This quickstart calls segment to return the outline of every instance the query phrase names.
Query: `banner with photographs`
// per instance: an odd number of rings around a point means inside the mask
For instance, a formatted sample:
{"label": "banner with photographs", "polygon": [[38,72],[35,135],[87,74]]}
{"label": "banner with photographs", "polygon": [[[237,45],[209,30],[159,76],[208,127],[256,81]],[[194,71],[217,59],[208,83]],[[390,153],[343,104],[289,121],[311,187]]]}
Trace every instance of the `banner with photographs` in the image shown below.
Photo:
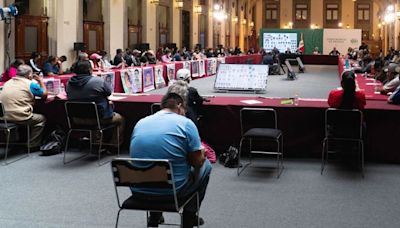
{"label": "banner with photographs", "polygon": [[113,72],[97,72],[93,74],[100,77],[111,87],[112,91],[113,92],[114,92],[115,84],[115,73]]}
{"label": "banner with photographs", "polygon": [[216,74],[217,64],[217,59],[215,58],[210,58],[208,59],[207,60],[207,75],[209,76],[214,75]]}
{"label": "banner with photographs", "polygon": [[176,79],[175,64],[168,64],[166,65],[167,67],[167,75],[168,81],[171,81]]}
{"label": "banner with photographs", "polygon": [[216,72],[217,71],[218,71],[220,64],[225,64],[225,58],[217,58]]}
{"label": "banner with photographs", "polygon": [[202,77],[206,75],[205,68],[205,62],[202,58],[202,60],[199,60],[199,76]]}
{"label": "banner with photographs", "polygon": [[192,72],[191,76],[194,77],[199,77],[199,61],[195,61],[197,60],[193,61],[192,60],[191,65]]}
{"label": "banner with photographs", "polygon": [[154,65],[155,77],[155,81],[156,89],[162,88],[166,86],[166,83],[163,76],[163,67],[165,66],[161,65],[156,65],[155,67]]}
{"label": "banner with photographs", "polygon": [[125,71],[121,71],[121,79],[123,87],[125,93],[131,94],[136,93],[141,93],[142,91],[142,69],[140,68],[132,68],[134,69],[129,69]]}
{"label": "banner with photographs", "polygon": [[190,72],[191,68],[191,62],[189,61],[183,61],[183,67],[184,69],[188,69]]}
{"label": "banner with photographs", "polygon": [[52,78],[44,78],[43,81],[46,87],[48,94],[55,95],[59,94],[61,91],[61,81],[60,79]]}
{"label": "banner with photographs", "polygon": [[154,74],[153,67],[144,67],[143,69],[142,67],[143,73],[143,92],[147,92],[155,89],[154,82]]}

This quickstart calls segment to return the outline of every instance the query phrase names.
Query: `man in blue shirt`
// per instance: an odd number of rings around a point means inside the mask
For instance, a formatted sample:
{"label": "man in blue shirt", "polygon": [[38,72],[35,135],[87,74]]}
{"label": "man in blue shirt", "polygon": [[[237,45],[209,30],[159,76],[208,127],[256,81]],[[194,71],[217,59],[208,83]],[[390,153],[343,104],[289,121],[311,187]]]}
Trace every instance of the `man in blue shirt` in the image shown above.
{"label": "man in blue shirt", "polygon": [[58,59],[59,58],[55,56],[51,56],[47,59],[49,60],[44,64],[43,71],[44,75],[46,76],[50,76],[59,75],[63,74],[62,65],[61,66],[62,62]]}
{"label": "man in blue shirt", "polygon": [[[5,118],[9,121],[19,124],[30,125],[30,146],[32,152],[38,151],[41,144],[42,134],[45,125],[46,119],[43,115],[39,114],[33,113],[33,106],[35,101],[35,97],[39,97],[45,100],[47,97],[47,91],[42,78],[33,73],[32,68],[29,66],[24,64],[17,67],[17,76],[11,79],[5,83],[2,91],[0,94],[0,100],[3,104],[6,113]],[[38,82],[33,82],[32,79],[34,79]]]}
{"label": "man in blue shirt", "polygon": [[[211,171],[211,164],[204,156],[198,131],[194,123],[189,119],[185,117],[186,107],[187,88],[186,87],[180,91],[186,91],[186,94],[180,94],[169,92],[162,99],[161,106],[162,110],[139,121],[135,127],[131,138],[130,151],[130,157],[135,158],[158,159],[167,159],[172,161],[175,183],[178,194],[178,197],[184,197],[199,191],[200,205],[204,198]],[[197,224],[197,219],[196,215],[197,209],[196,201],[194,198],[184,209],[183,218],[183,227],[192,227]],[[132,192],[163,195],[172,193],[161,189],[153,189],[133,188]],[[161,213],[155,212],[151,212],[149,226],[156,227],[164,221]],[[205,222],[200,218],[200,226]]]}

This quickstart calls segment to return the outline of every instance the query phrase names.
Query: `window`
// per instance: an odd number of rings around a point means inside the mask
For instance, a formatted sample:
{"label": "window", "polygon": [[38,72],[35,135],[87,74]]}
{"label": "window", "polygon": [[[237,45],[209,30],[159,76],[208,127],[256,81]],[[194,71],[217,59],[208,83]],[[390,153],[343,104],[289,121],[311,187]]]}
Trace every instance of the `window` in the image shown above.
{"label": "window", "polygon": [[267,4],[266,6],[265,19],[269,21],[270,20],[278,20],[278,5],[276,4]]}
{"label": "window", "polygon": [[308,14],[309,10],[308,8],[308,4],[296,4],[295,7],[295,17],[296,21],[307,21],[308,19]]}
{"label": "window", "polygon": [[324,27],[327,28],[337,28],[339,23],[342,19],[341,18],[341,9],[342,7],[341,2],[343,1],[339,0],[324,0]]}
{"label": "window", "polygon": [[[271,0],[265,0],[264,2],[264,6],[263,13],[264,11],[263,20],[263,27],[268,28],[279,28],[280,26],[280,3],[279,1]],[[253,10],[254,11],[256,11],[255,6]],[[255,18],[253,18],[253,21],[255,21]]]}
{"label": "window", "polygon": [[357,20],[360,21],[369,21],[370,19],[370,4],[358,4],[357,7]]}
{"label": "window", "polygon": [[327,4],[326,7],[326,20],[329,21],[337,21],[339,18],[339,8],[338,4]]}

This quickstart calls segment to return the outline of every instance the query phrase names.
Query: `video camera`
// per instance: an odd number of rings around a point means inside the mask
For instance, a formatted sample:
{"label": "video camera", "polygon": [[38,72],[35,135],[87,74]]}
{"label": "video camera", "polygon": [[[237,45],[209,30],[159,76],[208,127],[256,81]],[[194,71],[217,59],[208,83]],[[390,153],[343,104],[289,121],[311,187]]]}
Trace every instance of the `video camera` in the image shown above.
{"label": "video camera", "polygon": [[0,8],[0,16],[1,20],[6,20],[12,18],[10,17],[14,17],[18,15],[18,10],[16,6],[12,4],[11,3],[8,7]]}

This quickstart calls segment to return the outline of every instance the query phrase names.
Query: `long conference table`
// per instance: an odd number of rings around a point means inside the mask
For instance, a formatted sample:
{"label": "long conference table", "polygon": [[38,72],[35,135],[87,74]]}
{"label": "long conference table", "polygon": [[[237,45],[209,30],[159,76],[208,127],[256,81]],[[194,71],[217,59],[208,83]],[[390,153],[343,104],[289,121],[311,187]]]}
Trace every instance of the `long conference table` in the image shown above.
{"label": "long conference table", "polygon": [[[324,123],[325,111],[328,107],[327,101],[322,99],[299,99],[298,105],[290,105],[282,104],[283,98],[261,98],[244,97],[227,97],[219,96],[210,98],[210,102],[205,103],[202,112],[203,117],[200,122],[200,135],[207,142],[219,153],[223,152],[231,145],[238,146],[240,138],[240,109],[244,107],[270,107],[276,109],[278,116],[278,126],[284,133],[284,150],[285,156],[301,158],[317,158],[321,157],[322,141],[325,135]],[[400,155],[397,141],[400,135],[400,106],[392,105],[386,102],[387,96],[375,94],[371,89],[369,80],[360,75],[356,78],[360,88],[366,92],[367,98],[367,104],[364,112],[364,116],[367,126],[365,146],[365,155],[367,160],[396,163],[400,163]],[[151,113],[150,105],[161,101],[161,95],[136,94],[122,94],[116,93],[113,97],[116,111],[126,118],[125,146],[127,150],[133,128],[137,121]],[[47,132],[57,125],[67,129],[67,122],[64,107],[65,99],[57,99],[45,102],[36,102],[35,111],[44,114],[47,118]],[[251,58],[254,64],[261,60],[261,56],[236,56],[226,61],[226,63],[250,63]],[[241,100],[256,100],[262,103],[253,105],[243,104]],[[343,71],[343,60],[338,59],[338,74]]]}

